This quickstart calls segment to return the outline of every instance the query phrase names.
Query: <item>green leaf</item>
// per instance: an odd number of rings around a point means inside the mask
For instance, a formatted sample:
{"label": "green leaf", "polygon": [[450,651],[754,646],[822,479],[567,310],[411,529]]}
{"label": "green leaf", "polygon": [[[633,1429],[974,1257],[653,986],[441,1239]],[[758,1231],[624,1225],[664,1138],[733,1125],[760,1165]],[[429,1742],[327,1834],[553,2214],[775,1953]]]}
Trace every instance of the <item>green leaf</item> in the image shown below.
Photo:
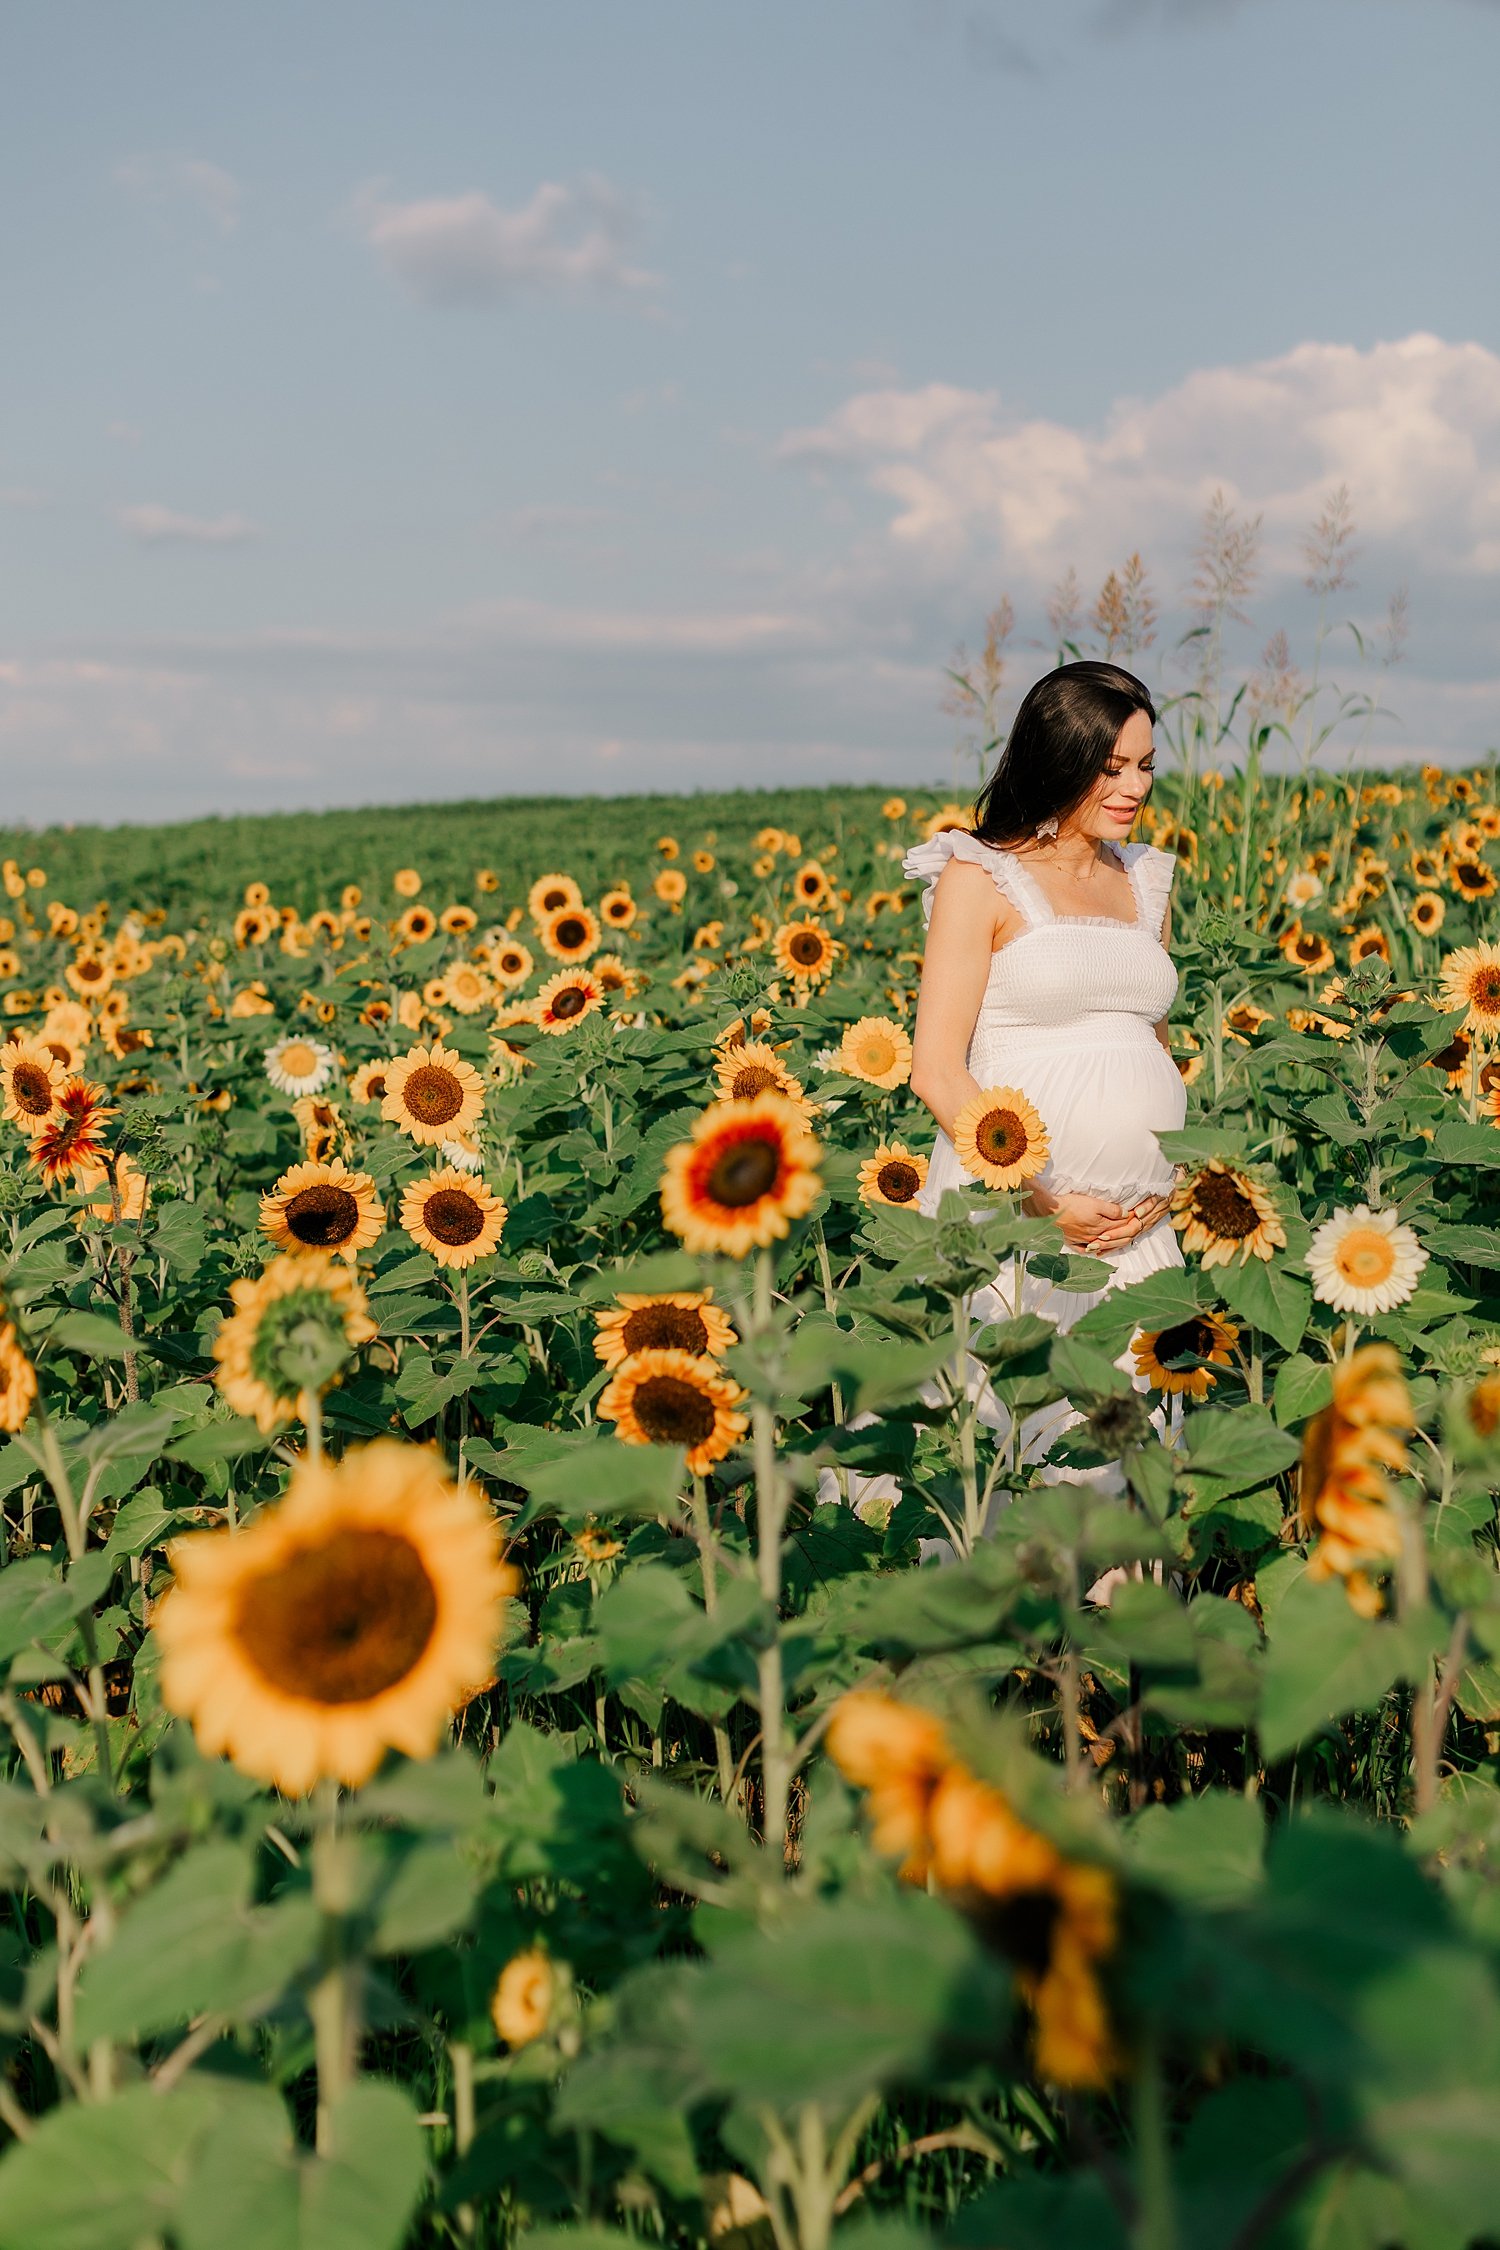
{"label": "green leaf", "polygon": [[1286,1352],[1294,1351],[1306,1329],[1313,1303],[1311,1283],[1292,1273],[1284,1263],[1253,1258],[1213,1268],[1214,1283],[1224,1304],[1244,1321],[1270,1335]]}
{"label": "green leaf", "polygon": [[1438,1258],[1493,1269],[1500,1269],[1500,1231],[1467,1225],[1432,1225],[1421,1228],[1420,1234],[1423,1244]]}
{"label": "green leaf", "polygon": [[1429,1148],[1430,1155],[1442,1162],[1461,1166],[1500,1167],[1500,1135],[1493,1126],[1449,1119],[1438,1125]]}
{"label": "green leaf", "polygon": [[129,1353],[150,1353],[151,1346],[138,1337],[127,1337],[116,1317],[83,1310],[73,1310],[60,1315],[48,1332],[46,1342],[91,1357],[119,1358]]}
{"label": "green leaf", "polygon": [[1183,1464],[1190,1476],[1205,1488],[1208,1498],[1219,1498],[1263,1484],[1300,1457],[1300,1442],[1278,1427],[1264,1407],[1247,1404],[1236,1408],[1198,1410],[1185,1417],[1182,1435]]}
{"label": "green leaf", "polygon": [[[136,2250],[159,2239],[170,2222],[199,2148],[234,2090],[224,2084],[190,2077],[164,2096],[145,2084],[134,2085],[105,2104],[65,2104],[42,2117],[27,2142],[11,2146],[0,2166],[0,2250]],[[221,2208],[214,2250],[225,2250],[224,2213]]]}
{"label": "green leaf", "polygon": [[1273,1396],[1275,1419],[1284,1428],[1302,1421],[1331,1403],[1333,1370],[1330,1362],[1315,1360],[1299,1352],[1287,1359],[1277,1372]]}
{"label": "green leaf", "polygon": [[1303,1575],[1288,1589],[1277,1610],[1264,1665],[1259,1733],[1265,1759],[1278,1760],[1326,1724],[1350,1712],[1372,1708],[1403,1675],[1408,1663],[1408,1641],[1397,1626],[1359,1617],[1338,1582],[1310,1581]]}
{"label": "green leaf", "polygon": [[394,2084],[375,2079],[357,2080],[333,2107],[329,2121],[330,2147],[326,2156],[311,2156],[296,2148],[281,2101],[270,2093],[227,2112],[202,2145],[177,2210],[176,2238],[181,2250],[400,2250],[423,2182],[426,2162],[422,2131],[410,2101]]}
{"label": "green leaf", "polygon": [[1238,1794],[1212,1790],[1169,1806],[1150,1805],[1123,1831],[1133,1870],[1145,1881],[1154,1882],[1188,1904],[1211,1908],[1237,1904],[1254,1893],[1261,1881],[1267,1824],[1259,1804]]}

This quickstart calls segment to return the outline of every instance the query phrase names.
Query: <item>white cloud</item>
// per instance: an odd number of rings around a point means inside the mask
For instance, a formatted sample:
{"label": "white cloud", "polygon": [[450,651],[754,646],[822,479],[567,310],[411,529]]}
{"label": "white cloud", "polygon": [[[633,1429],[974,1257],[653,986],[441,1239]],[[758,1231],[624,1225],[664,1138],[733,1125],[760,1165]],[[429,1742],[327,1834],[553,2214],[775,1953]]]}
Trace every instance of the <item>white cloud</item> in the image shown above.
{"label": "white cloud", "polygon": [[659,289],[662,277],[631,261],[631,248],[641,228],[635,203],[604,177],[590,173],[575,184],[543,182],[520,208],[502,209],[483,191],[403,202],[384,201],[372,186],[361,190],[354,199],[354,217],[387,269],[420,301],[439,306],[498,303],[522,292],[577,294],[622,292],[638,295]]}
{"label": "white cloud", "polygon": [[120,163],[115,170],[116,182],[145,201],[155,204],[184,199],[193,203],[223,232],[231,232],[238,224],[242,199],[241,185],[227,170],[206,160],[178,153],[157,152],[138,154]]}
{"label": "white cloud", "polygon": [[1216,486],[1240,509],[1265,515],[1265,564],[1271,575],[1301,575],[1300,539],[1333,485],[1349,484],[1363,536],[1410,572],[1480,576],[1500,572],[1500,357],[1483,347],[1420,333],[1369,348],[1309,342],[1271,360],[1199,370],[1152,399],[1121,399],[1097,427],[1080,427],[1009,412],[997,390],[976,391],[941,383],[859,392],[817,426],[790,432],[775,449],[779,458],[827,474],[852,473],[886,504],[886,553],[908,573],[939,580],[998,565],[1026,586],[1047,583],[1069,564],[1095,576],[1137,547],[1147,554],[1182,551]]}
{"label": "white cloud", "polygon": [[212,518],[194,517],[154,503],[147,503],[121,509],[119,523],[140,543],[150,545],[181,543],[203,546],[224,546],[241,544],[257,535],[255,525],[239,514],[231,513]]}

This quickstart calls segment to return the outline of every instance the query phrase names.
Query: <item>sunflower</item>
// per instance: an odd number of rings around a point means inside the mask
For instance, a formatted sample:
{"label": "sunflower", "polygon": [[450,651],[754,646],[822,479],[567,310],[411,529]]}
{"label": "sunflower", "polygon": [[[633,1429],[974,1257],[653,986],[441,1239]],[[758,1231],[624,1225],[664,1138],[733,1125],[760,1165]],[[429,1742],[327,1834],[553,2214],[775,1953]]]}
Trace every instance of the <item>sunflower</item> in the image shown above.
{"label": "sunflower", "polygon": [[437,918],[430,908],[420,905],[412,905],[398,918],[395,928],[398,940],[405,945],[414,945],[422,943],[431,938],[437,931]]}
{"label": "sunflower", "polygon": [[892,1090],[907,1082],[913,1061],[911,1041],[903,1028],[889,1017],[867,1016],[845,1029],[838,1052],[838,1066],[845,1073],[882,1089]]}
{"label": "sunflower", "polygon": [[1250,999],[1242,999],[1224,1010],[1222,1019],[1225,1029],[1241,1044],[1251,1044],[1254,1036],[1266,1023],[1274,1020],[1272,1013],[1260,1007]]}
{"label": "sunflower", "polygon": [[56,1116],[58,1096],[68,1073],[50,1049],[37,1040],[20,1037],[0,1048],[0,1088],[4,1095],[3,1117],[29,1136],[35,1133]]}
{"label": "sunflower", "polygon": [[264,1053],[265,1076],[280,1092],[299,1097],[319,1094],[329,1084],[336,1066],[336,1058],[332,1049],[323,1043],[294,1034],[278,1040]]}
{"label": "sunflower", "polygon": [[1441,928],[1446,912],[1445,901],[1435,892],[1425,891],[1418,894],[1409,908],[1408,919],[1413,929],[1422,935],[1434,935]]}
{"label": "sunflower", "polygon": [[37,1395],[37,1381],[34,1367],[21,1346],[13,1324],[8,1320],[0,1324],[0,1430],[13,1434],[24,1426]]}
{"label": "sunflower", "polygon": [[752,1010],[748,1022],[744,1016],[737,1017],[715,1034],[713,1045],[716,1053],[721,1053],[728,1048],[763,1039],[771,1029],[773,1020],[770,1010],[762,1007]]}
{"label": "sunflower", "polygon": [[711,872],[716,864],[715,855],[707,849],[701,848],[694,851],[692,860],[695,871],[701,873]]}
{"label": "sunflower", "polygon": [[309,1095],[293,1102],[293,1114],[302,1134],[304,1158],[321,1161],[348,1150],[350,1137],[338,1103]]}
{"label": "sunflower", "polygon": [[1171,1199],[1172,1224],[1181,1234],[1183,1251],[1200,1251],[1204,1267],[1230,1263],[1237,1255],[1242,1265],[1253,1255],[1269,1262],[1276,1247],[1286,1247],[1285,1228],[1264,1188],[1243,1167],[1214,1156],[1174,1187]]}
{"label": "sunflower", "polygon": [[278,919],[272,910],[262,904],[244,908],[235,918],[233,930],[236,945],[241,949],[264,944],[279,927]]}
{"label": "sunflower", "polygon": [[243,894],[244,905],[248,908],[260,908],[269,905],[271,895],[268,887],[263,881],[255,880],[246,885]]}
{"label": "sunflower", "polygon": [[275,1014],[275,1007],[262,980],[253,980],[250,984],[240,989],[231,1000],[228,1012],[231,1019],[243,1019],[253,1016]]}
{"label": "sunflower", "polygon": [[967,1173],[998,1190],[1014,1190],[1045,1168],[1051,1145],[1042,1117],[1020,1089],[1007,1086],[985,1087],[963,1104],[955,1118],[952,1135],[953,1146]]}
{"label": "sunflower", "polygon": [[891,796],[883,802],[881,808],[882,817],[888,820],[895,821],[903,818],[907,810],[906,800],[899,796]]}
{"label": "sunflower", "polygon": [[786,1235],[791,1219],[806,1215],[821,1191],[819,1146],[799,1109],[782,1094],[769,1089],[747,1100],[715,1103],[695,1121],[690,1139],[668,1150],[659,1198],[664,1222],[695,1253],[718,1251],[736,1257]]}
{"label": "sunflower", "polygon": [[401,1223],[418,1247],[428,1251],[444,1267],[462,1269],[495,1250],[508,1214],[507,1206],[483,1183],[451,1163],[406,1186],[401,1202]]}
{"label": "sunflower", "polygon": [[1319,933],[1303,928],[1299,922],[1292,925],[1278,941],[1279,949],[1291,965],[1310,975],[1321,974],[1333,966],[1335,956],[1326,939]]}
{"label": "sunflower", "polygon": [[659,1293],[616,1293],[616,1308],[596,1316],[595,1353],[607,1368],[616,1369],[633,1354],[648,1350],[674,1349],[699,1358],[717,1356],[739,1340],[727,1314],[714,1302],[711,1288],[696,1291]]}
{"label": "sunflower", "polygon": [[509,939],[495,947],[491,957],[492,972],[499,984],[506,990],[514,989],[525,982],[532,973],[534,964],[532,955],[526,946],[513,939]]}
{"label": "sunflower", "polygon": [[1492,897],[1500,887],[1500,881],[1491,867],[1480,858],[1467,857],[1454,860],[1449,869],[1448,882],[1455,893],[1464,898]]}
{"label": "sunflower", "polygon": [[867,1791],[874,1849],[900,1858],[900,1874],[910,1882],[933,1882],[965,1909],[980,1931],[1012,1964],[1018,1989],[1033,2013],[1035,2061],[1040,2075],[1060,2085],[1099,2087],[1120,2068],[1095,1965],[1112,1954],[1118,1938],[1118,1899],[1109,1871],[1066,1860],[1049,1839],[1023,1822],[1002,1792],[970,1771],[954,1754],[946,1729],[933,1714],[878,1690],[853,1690],[835,1704],[826,1738],[829,1754],[847,1778]]}
{"label": "sunflower", "polygon": [[422,878],[417,870],[410,868],[401,868],[396,871],[392,879],[393,887],[398,896],[410,899],[418,896],[422,887]]}
{"label": "sunflower", "polygon": [[623,1551],[623,1540],[590,1522],[574,1534],[573,1545],[576,1555],[586,1564],[596,1564],[616,1559]]}
{"label": "sunflower", "polygon": [[190,1722],[204,1755],[227,1755],[240,1769],[297,1797],[325,1777],[356,1788],[370,1777],[389,1747],[419,1759],[435,1752],[456,1697],[491,1668],[507,1598],[518,1590],[518,1574],[503,1560],[495,1521],[475,1486],[455,1487],[435,1450],[380,1438],[339,1460],[302,1459],[281,1502],[240,1530],[198,1533],[171,1542],[167,1554],[177,1582],[157,1616],[162,1701]]}
{"label": "sunflower", "polygon": [[702,1475],[727,1454],[749,1426],[749,1415],[735,1410],[746,1392],[713,1360],[676,1347],[639,1350],[622,1361],[596,1403],[597,1417],[618,1423],[617,1435],[625,1443],[683,1445],[686,1449],[685,1464],[692,1473]]}
{"label": "sunflower", "polygon": [[471,964],[461,962],[453,966],[441,981],[441,1002],[461,1014],[477,1013],[493,999],[493,988],[482,972]]}
{"label": "sunflower", "polygon": [[56,1041],[70,1051],[81,1053],[90,1044],[93,1034],[93,1020],[89,1010],[83,1003],[63,997],[54,998],[49,993],[46,1018],[39,1036],[43,1042]]}
{"label": "sunflower", "polygon": [[326,1255],[295,1254],[275,1257],[259,1277],[236,1279],[229,1288],[235,1310],[224,1319],[214,1344],[215,1382],[232,1410],[254,1419],[265,1434],[295,1416],[307,1421],[317,1399],[337,1380],[357,1348],[379,1332],[369,1315],[367,1300],[349,1267]]}
{"label": "sunflower", "polygon": [[611,927],[621,929],[629,928],[636,920],[638,913],[637,905],[627,887],[621,884],[606,892],[599,902],[600,918]]}
{"label": "sunflower", "polygon": [[534,924],[539,925],[552,915],[566,907],[575,907],[584,904],[579,884],[570,876],[556,871],[541,875],[529,888],[526,909]]}
{"label": "sunflower", "polygon": [[799,904],[815,909],[823,905],[830,897],[828,878],[821,864],[815,860],[806,863],[793,874],[791,889]]}
{"label": "sunflower", "polygon": [[430,1047],[417,1046],[387,1065],[387,1089],[382,1105],[382,1116],[419,1144],[434,1145],[456,1134],[465,1133],[477,1123],[483,1111],[483,1083],[477,1071],[454,1052],[435,1040]]}
{"label": "sunflower", "polygon": [[260,1224],[263,1232],[280,1248],[290,1252],[323,1251],[340,1254],[351,1263],[378,1239],[385,1225],[385,1209],[377,1198],[373,1179],[368,1174],[350,1171],[341,1156],[326,1162],[300,1162],[283,1174],[275,1189],[260,1199]]}
{"label": "sunflower", "polygon": [[859,1198],[864,1204],[900,1206],[914,1203],[925,1185],[928,1168],[928,1157],[911,1151],[899,1140],[879,1145],[873,1156],[864,1159],[858,1175]]}
{"label": "sunflower", "polygon": [[355,1072],[349,1087],[350,1098],[357,1104],[364,1105],[383,1102],[387,1091],[387,1074],[389,1066],[385,1060],[375,1060],[361,1064]]}
{"label": "sunflower", "polygon": [[542,948],[555,959],[569,965],[582,962],[598,948],[601,938],[601,926],[597,918],[586,905],[580,904],[565,907],[539,922],[539,937]]}
{"label": "sunflower", "polygon": [[772,942],[775,957],[779,968],[796,982],[809,984],[823,980],[831,971],[841,946],[815,919],[784,922],[775,929]]}
{"label": "sunflower", "polygon": [[541,987],[533,1004],[535,1011],[534,1019],[543,1031],[552,1035],[560,1035],[572,1029],[584,1017],[602,1006],[605,987],[588,968],[561,969]]}
{"label": "sunflower", "polygon": [[1429,1256],[1411,1228],[1400,1223],[1394,1210],[1373,1210],[1361,1203],[1349,1210],[1337,1211],[1314,1232],[1305,1260],[1314,1278],[1313,1295],[1341,1312],[1367,1317],[1388,1312],[1411,1296]]}
{"label": "sunflower", "polygon": [[512,2049],[527,2045],[546,2031],[558,2000],[559,1980],[547,1953],[535,1947],[514,1955],[501,1970],[491,1997],[489,2014],[499,2037]]}
{"label": "sunflower", "polygon": [[67,982],[81,997],[93,999],[109,992],[114,974],[112,963],[104,953],[86,948],[80,950],[63,972]]}
{"label": "sunflower", "polygon": [[1402,1532],[1386,1470],[1401,1474],[1409,1464],[1404,1431],[1415,1426],[1408,1390],[1393,1345],[1378,1342],[1365,1345],[1334,1365],[1332,1402],[1309,1420],[1304,1431],[1299,1473],[1299,1528],[1303,1537],[1319,1541],[1308,1564],[1308,1578],[1342,1577],[1352,1605],[1364,1615],[1375,1615],[1382,1602],[1368,1572],[1371,1566],[1396,1560],[1402,1551]]}
{"label": "sunflower", "polygon": [[1439,968],[1439,989],[1448,1011],[1465,1005],[1468,1011],[1459,1028],[1477,1041],[1500,1040],[1500,944],[1483,940],[1474,945],[1461,948],[1445,956]]}
{"label": "sunflower", "polygon": [[483,1159],[476,1141],[469,1137],[460,1137],[438,1143],[440,1153],[448,1162],[467,1174],[477,1174],[483,1171]]}
{"label": "sunflower", "polygon": [[687,893],[687,877],[679,869],[667,868],[660,871],[653,879],[652,888],[658,898],[669,905],[678,906]]}
{"label": "sunflower", "polygon": [[1166,1394],[1184,1394],[1201,1401],[1217,1383],[1212,1367],[1232,1365],[1232,1348],[1239,1338],[1239,1325],[1214,1312],[1205,1310],[1166,1328],[1138,1333],[1132,1344],[1136,1370],[1153,1388]]}
{"label": "sunflower", "polygon": [[98,1170],[108,1159],[101,1133],[105,1121],[116,1115],[114,1108],[104,1105],[104,1088],[79,1076],[68,1076],[57,1091],[55,1111],[31,1137],[30,1160],[49,1185]]}
{"label": "sunflower", "polygon": [[633,996],[642,981],[641,975],[616,952],[595,954],[590,965],[592,972],[606,993],[619,993],[627,997]]}
{"label": "sunflower", "polygon": [[680,854],[680,845],[677,839],[670,835],[664,835],[658,838],[656,847],[660,855],[667,859],[676,859]]}
{"label": "sunflower", "polygon": [[790,1099],[799,1100],[804,1096],[801,1084],[783,1064],[773,1048],[763,1042],[735,1043],[724,1049],[715,1066],[715,1079],[720,1098],[744,1100],[768,1089],[780,1091]]}

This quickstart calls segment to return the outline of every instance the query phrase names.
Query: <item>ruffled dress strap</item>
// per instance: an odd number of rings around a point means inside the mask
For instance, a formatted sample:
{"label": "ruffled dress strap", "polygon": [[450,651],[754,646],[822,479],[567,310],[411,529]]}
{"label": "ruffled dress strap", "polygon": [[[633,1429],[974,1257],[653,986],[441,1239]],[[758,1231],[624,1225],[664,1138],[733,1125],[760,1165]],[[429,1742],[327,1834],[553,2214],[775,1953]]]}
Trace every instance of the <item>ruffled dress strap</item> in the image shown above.
{"label": "ruffled dress strap", "polygon": [[924,927],[930,923],[932,901],[938,877],[951,858],[956,858],[984,867],[995,884],[1028,923],[1035,926],[1056,919],[1052,909],[1029,872],[1022,867],[1012,852],[987,843],[968,830],[950,828],[911,848],[902,859],[902,872],[907,878],[925,882],[922,904]]}
{"label": "ruffled dress strap", "polygon": [[1178,864],[1175,854],[1142,841],[1123,846],[1122,855],[1137,891],[1142,926],[1148,934],[1159,941],[1165,920],[1167,906]]}

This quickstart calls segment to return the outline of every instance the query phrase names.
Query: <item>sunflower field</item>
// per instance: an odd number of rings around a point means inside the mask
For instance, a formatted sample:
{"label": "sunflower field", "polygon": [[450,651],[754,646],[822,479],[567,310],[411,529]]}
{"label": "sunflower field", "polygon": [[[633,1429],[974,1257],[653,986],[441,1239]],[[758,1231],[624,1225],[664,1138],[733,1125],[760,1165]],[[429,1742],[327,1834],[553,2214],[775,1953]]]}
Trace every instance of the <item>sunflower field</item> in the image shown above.
{"label": "sunflower field", "polygon": [[[1467,2250],[1500,2242],[1500,785],[1494,766],[1385,775],[1165,773],[1137,832],[1176,853],[1174,1055],[1190,1095],[1173,1210],[1186,1264],[1110,1295],[1064,1332],[1039,1312],[973,1326],[970,1299],[1012,1254],[1061,1293],[1101,1289],[1110,1269],[982,1180],[918,1210],[934,1126],[908,1085],[923,922],[904,854],[970,807],[870,789],[458,810],[0,841],[0,1723],[0,2250],[401,2250],[404,2245],[771,2250]],[[1052,1479],[1019,1455],[1020,1417],[1061,1402]]]}

